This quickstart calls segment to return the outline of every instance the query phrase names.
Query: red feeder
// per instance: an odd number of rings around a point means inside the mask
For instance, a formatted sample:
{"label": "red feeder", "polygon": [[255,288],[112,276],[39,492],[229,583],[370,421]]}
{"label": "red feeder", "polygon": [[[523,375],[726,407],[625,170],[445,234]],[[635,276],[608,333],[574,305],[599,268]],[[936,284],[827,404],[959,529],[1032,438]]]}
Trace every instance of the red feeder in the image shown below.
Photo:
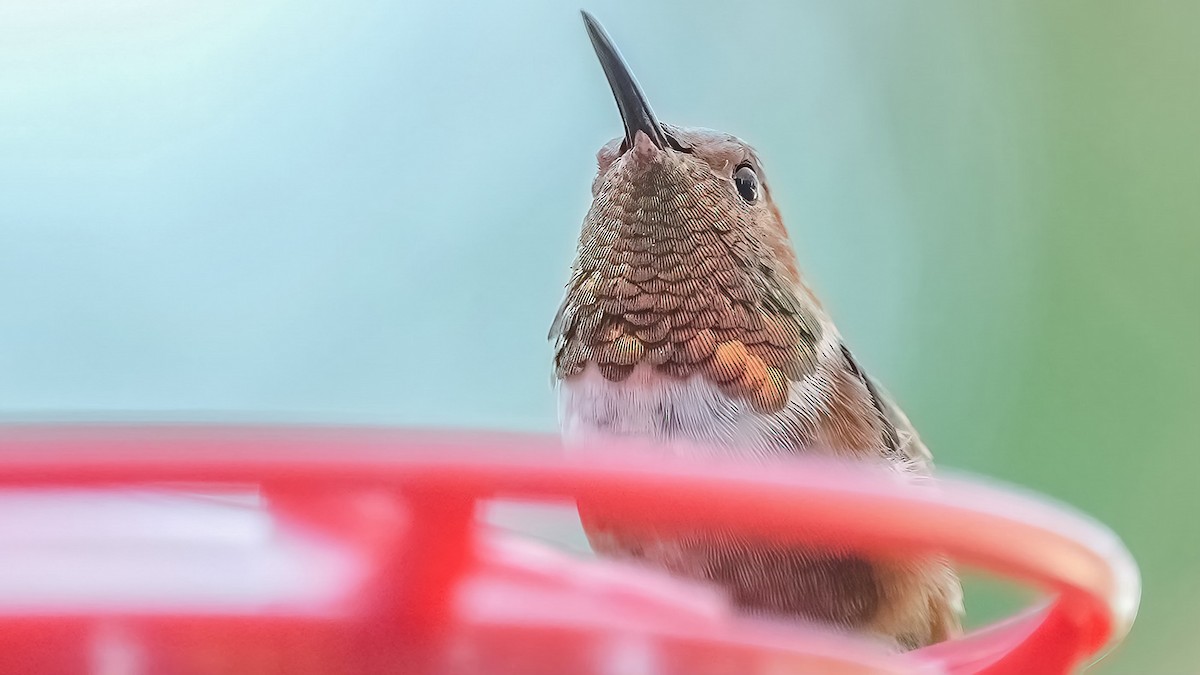
{"label": "red feeder", "polygon": [[[901,484],[872,472],[803,460],[767,471],[746,466],[681,468],[637,457],[599,461],[565,457],[551,437],[318,428],[172,427],[4,427],[0,439],[0,672],[134,675],[399,673],[631,675],[735,673],[1064,674],[1109,649],[1127,633],[1136,613],[1140,592],[1138,568],[1110,530],[1061,506],[960,479],[944,479],[933,489]],[[700,524],[727,526],[765,537],[851,545],[880,554],[939,549],[964,562],[1030,582],[1049,595],[1045,605],[950,642],[905,654],[889,654],[874,644],[812,628],[739,616],[712,590],[618,563],[581,559],[478,525],[474,515],[479,500],[587,500],[635,523],[665,527]],[[260,493],[265,504],[236,503]],[[229,500],[198,497],[228,490]]]}

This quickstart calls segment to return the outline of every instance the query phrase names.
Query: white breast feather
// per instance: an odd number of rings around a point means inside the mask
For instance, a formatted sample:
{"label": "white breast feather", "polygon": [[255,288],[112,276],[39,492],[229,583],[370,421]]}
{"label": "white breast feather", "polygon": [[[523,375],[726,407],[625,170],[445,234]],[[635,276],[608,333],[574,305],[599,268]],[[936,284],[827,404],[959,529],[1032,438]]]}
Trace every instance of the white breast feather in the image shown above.
{"label": "white breast feather", "polygon": [[[756,411],[747,399],[727,396],[718,386],[697,373],[681,380],[660,374],[650,364],[639,364],[625,381],[615,382],[606,380],[594,364],[589,364],[584,371],[559,384],[559,417],[562,436],[567,447],[586,445],[594,447],[597,441],[632,437],[650,441],[667,453],[763,457],[796,451],[795,440],[800,428],[812,427],[813,418],[829,399],[829,372],[819,366],[812,375],[792,385],[788,403],[782,411],[767,415]],[[817,359],[820,364],[828,363],[837,352],[839,337],[831,327],[824,332]],[[797,429],[796,435],[785,433],[790,428]]]}

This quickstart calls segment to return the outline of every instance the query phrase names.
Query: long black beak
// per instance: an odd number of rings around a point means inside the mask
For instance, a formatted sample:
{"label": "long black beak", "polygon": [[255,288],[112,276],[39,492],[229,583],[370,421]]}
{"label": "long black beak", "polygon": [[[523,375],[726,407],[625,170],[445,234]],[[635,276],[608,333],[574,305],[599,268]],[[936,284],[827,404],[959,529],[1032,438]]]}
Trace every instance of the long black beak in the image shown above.
{"label": "long black beak", "polygon": [[643,131],[658,148],[663,149],[668,145],[668,137],[653,113],[642,91],[624,60],[598,21],[589,13],[581,10],[586,29],[609,83],[624,123],[625,135],[625,147],[632,147],[637,131]]}

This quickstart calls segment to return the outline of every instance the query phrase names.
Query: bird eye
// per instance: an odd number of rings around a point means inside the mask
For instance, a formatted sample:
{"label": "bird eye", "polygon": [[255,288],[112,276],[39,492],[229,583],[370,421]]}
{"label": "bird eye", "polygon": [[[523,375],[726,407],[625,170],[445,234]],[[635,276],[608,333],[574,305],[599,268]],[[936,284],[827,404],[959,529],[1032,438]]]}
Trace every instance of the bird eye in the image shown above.
{"label": "bird eye", "polygon": [[734,174],[733,179],[738,192],[742,199],[748,203],[752,204],[758,201],[760,194],[760,186],[758,177],[753,168],[746,164],[738,166]]}

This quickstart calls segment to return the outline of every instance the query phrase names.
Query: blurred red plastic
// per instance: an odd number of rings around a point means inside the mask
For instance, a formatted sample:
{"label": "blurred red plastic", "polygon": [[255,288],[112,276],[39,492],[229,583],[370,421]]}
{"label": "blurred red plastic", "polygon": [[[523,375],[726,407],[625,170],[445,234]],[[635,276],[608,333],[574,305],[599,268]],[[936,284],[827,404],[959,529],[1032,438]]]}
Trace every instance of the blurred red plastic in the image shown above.
{"label": "blurred red plastic", "polygon": [[[552,437],[327,428],[9,426],[0,434],[0,672],[137,674],[284,673],[563,674],[849,673],[1050,674],[1071,672],[1123,639],[1136,613],[1141,588],[1136,566],[1119,540],[1103,526],[1047,500],[960,479],[944,479],[934,488],[909,485],[875,472],[808,460],[770,467],[677,465],[611,449],[605,460],[566,457]],[[879,554],[939,550],[986,570],[1027,581],[1048,594],[1045,605],[953,641],[905,654],[891,654],[872,643],[804,626],[737,616],[713,590],[617,563],[582,559],[476,524],[477,502],[496,498],[554,501],[584,499],[639,524],[665,527],[701,524],[740,528],[750,535],[861,548]],[[265,495],[265,509],[253,504],[254,494]]]}

